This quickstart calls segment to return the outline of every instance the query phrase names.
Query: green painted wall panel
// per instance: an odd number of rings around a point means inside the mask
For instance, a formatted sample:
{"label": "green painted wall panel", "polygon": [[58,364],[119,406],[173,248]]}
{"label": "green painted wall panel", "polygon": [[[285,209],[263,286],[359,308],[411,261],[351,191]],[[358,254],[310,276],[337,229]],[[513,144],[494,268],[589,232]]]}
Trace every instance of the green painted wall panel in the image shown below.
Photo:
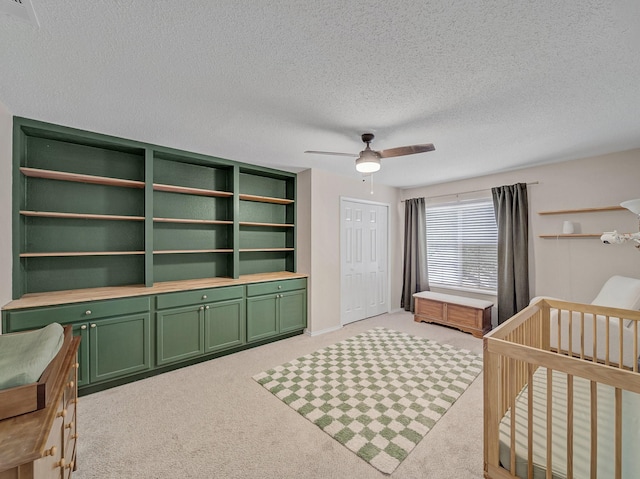
{"label": "green painted wall panel", "polygon": [[278,271],[286,271],[289,256],[291,256],[294,252],[244,252],[240,254],[240,275]]}
{"label": "green painted wall panel", "polygon": [[274,178],[262,175],[258,175],[246,173],[240,173],[240,192],[244,194],[282,198],[288,198],[287,193],[287,181],[281,178]]}
{"label": "green painted wall panel", "polygon": [[120,286],[144,283],[144,255],[130,255],[128,256],[99,256],[22,258],[19,263],[23,269],[23,276],[26,280],[24,287],[27,293],[110,286]]}
{"label": "green painted wall panel", "polygon": [[46,211],[88,214],[100,214],[138,216],[144,216],[144,191],[140,189],[53,180],[37,178],[28,178],[26,189],[25,200],[21,208],[33,211]]}
{"label": "green painted wall panel", "polygon": [[199,224],[155,223],[154,228],[154,250],[193,249],[231,249],[230,235],[231,225]]}
{"label": "green painted wall panel", "polygon": [[155,191],[153,198],[154,205],[153,212],[154,217],[169,218],[195,219],[212,220],[230,220],[234,217],[230,214],[231,205],[232,207],[230,198],[225,198],[202,196],[165,192]]}
{"label": "green painted wall panel", "polygon": [[229,168],[217,168],[209,166],[201,166],[188,163],[188,157],[184,157],[182,162],[171,161],[159,159],[157,155],[154,164],[154,183],[166,184],[220,191],[232,191],[229,182]]}
{"label": "green painted wall panel", "polygon": [[177,280],[196,279],[214,277],[229,277],[231,273],[229,269],[229,257],[233,255],[230,253],[185,253],[181,254],[168,254],[154,255],[154,280],[158,282]]}
{"label": "green painted wall panel", "polygon": [[292,247],[287,243],[288,231],[283,228],[273,227],[264,227],[242,226],[240,228],[240,248],[277,248]]}
{"label": "green painted wall panel", "polygon": [[144,223],[140,221],[124,221],[46,218],[42,217],[26,217],[25,222],[25,230],[27,241],[23,251],[28,253],[47,252],[78,252],[111,251],[144,251]]}
{"label": "green painted wall panel", "polygon": [[268,203],[263,203],[252,201],[240,201],[239,218],[240,221],[262,222],[269,223],[285,224],[287,220],[286,210],[287,206],[283,205]]}
{"label": "green painted wall panel", "polygon": [[144,150],[140,149],[138,153],[134,154],[101,147],[88,146],[67,141],[60,141],[37,137],[27,136],[27,149],[28,153],[26,161],[22,166],[43,169],[50,169],[82,174],[144,181]]}

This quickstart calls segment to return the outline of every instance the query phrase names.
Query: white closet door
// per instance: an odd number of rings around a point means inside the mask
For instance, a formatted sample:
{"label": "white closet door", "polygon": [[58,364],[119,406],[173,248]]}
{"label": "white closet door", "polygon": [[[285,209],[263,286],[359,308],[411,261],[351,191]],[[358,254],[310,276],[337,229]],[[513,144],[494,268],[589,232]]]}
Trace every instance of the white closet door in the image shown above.
{"label": "white closet door", "polygon": [[341,204],[341,314],[342,325],[369,317],[388,312],[388,253],[387,249],[388,227],[388,207],[381,204],[342,199]]}

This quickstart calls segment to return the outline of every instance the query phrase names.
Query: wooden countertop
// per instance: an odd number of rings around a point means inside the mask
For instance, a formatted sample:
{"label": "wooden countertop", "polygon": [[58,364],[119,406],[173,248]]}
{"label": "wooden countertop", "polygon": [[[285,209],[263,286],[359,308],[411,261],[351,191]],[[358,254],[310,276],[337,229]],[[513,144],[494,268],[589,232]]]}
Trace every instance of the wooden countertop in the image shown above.
{"label": "wooden countertop", "polygon": [[80,289],[41,293],[28,293],[21,298],[8,303],[1,309],[8,310],[37,307],[121,298],[159,294],[173,292],[194,290],[207,288],[249,284],[252,283],[301,278],[307,278],[309,275],[284,271],[276,272],[242,275],[238,279],[228,278],[208,278],[193,280],[173,281],[157,283],[150,287],[139,285]]}

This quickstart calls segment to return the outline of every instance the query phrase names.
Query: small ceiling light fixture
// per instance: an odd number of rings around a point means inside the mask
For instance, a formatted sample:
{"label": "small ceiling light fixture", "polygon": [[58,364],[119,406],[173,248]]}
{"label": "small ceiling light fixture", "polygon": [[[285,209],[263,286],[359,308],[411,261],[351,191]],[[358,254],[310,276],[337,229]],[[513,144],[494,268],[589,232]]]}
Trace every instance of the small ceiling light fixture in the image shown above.
{"label": "small ceiling light fixture", "polygon": [[373,173],[379,171],[381,166],[379,153],[374,151],[370,149],[369,142],[367,142],[367,146],[364,150],[360,152],[360,156],[356,160],[356,171],[363,173]]}

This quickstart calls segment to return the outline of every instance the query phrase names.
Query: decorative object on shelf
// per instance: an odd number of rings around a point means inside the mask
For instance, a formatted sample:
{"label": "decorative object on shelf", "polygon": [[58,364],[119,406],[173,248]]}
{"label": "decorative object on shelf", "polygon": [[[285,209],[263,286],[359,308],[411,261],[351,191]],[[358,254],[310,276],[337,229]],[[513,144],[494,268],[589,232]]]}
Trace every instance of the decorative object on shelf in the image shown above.
{"label": "decorative object on shelf", "polygon": [[569,221],[565,221],[563,222],[562,233],[565,234],[570,234],[574,233],[574,226],[573,222]]}
{"label": "decorative object on shelf", "polygon": [[[622,210],[626,209],[620,205],[613,205],[615,206],[610,206],[586,208],[572,209],[561,210],[539,211],[539,215],[577,214],[588,213],[596,213]],[[574,227],[574,232],[568,233],[564,232],[564,225],[568,222],[563,222],[563,233],[559,234],[542,234],[538,237],[545,239],[565,239],[588,238],[601,238],[602,233],[589,233],[575,232],[578,228],[575,227],[575,223],[571,222]]]}
{"label": "decorative object on shelf", "polygon": [[[615,229],[614,231],[603,233],[600,239],[605,244],[621,244],[630,241],[634,241],[636,248],[640,249],[640,231],[637,233],[618,233]],[[628,200],[620,203],[620,206],[627,209],[637,215],[639,222],[639,231],[640,229],[640,199],[636,199],[632,200]]]}
{"label": "decorative object on shelf", "polygon": [[305,153],[357,157],[355,163],[357,171],[363,173],[373,173],[380,170],[381,164],[380,160],[383,158],[402,156],[426,152],[435,150],[434,144],[423,144],[400,147],[385,150],[375,151],[370,148],[370,143],[374,138],[374,134],[370,133],[364,133],[361,137],[366,146],[359,154],[307,150]]}

